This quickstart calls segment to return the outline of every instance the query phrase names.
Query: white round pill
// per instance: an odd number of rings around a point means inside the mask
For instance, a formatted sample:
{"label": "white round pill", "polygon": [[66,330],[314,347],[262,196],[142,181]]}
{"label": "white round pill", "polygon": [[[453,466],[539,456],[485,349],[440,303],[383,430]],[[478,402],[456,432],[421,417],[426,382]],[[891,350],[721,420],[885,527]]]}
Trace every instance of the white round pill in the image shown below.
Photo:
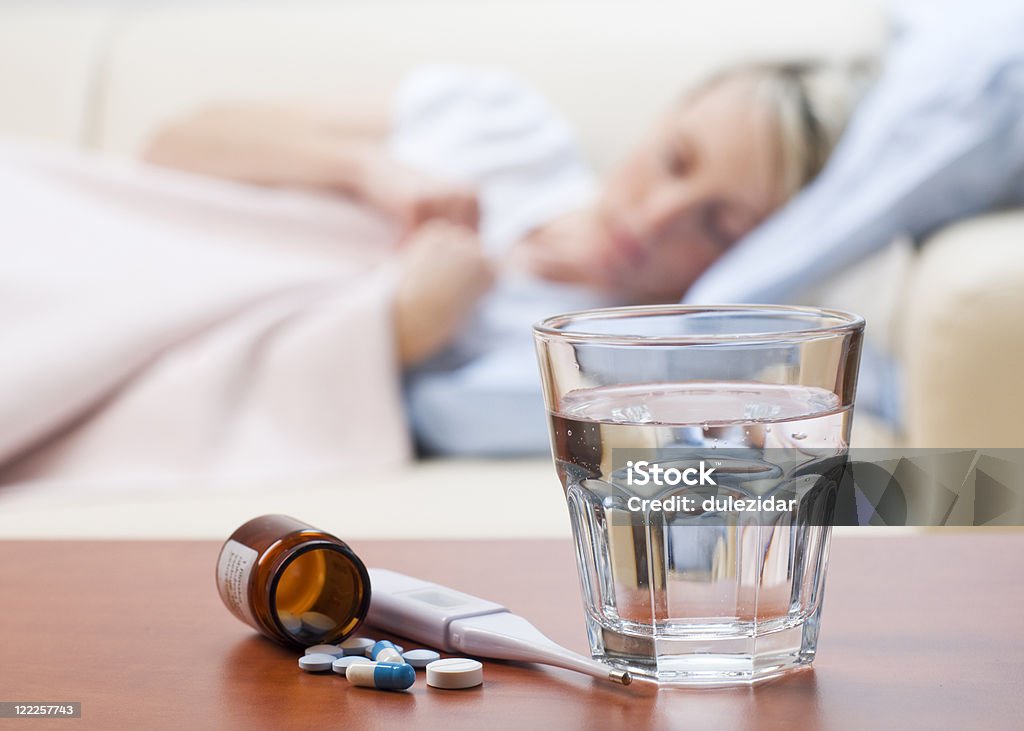
{"label": "white round pill", "polygon": [[339,644],[346,656],[353,655],[361,655],[365,656],[368,650],[374,645],[376,641],[372,639],[361,637],[352,637]]}
{"label": "white round pill", "polygon": [[339,645],[323,644],[319,644],[306,648],[305,653],[306,655],[317,654],[323,654],[330,655],[336,658],[342,657],[344,655],[344,651]]}
{"label": "white round pill", "polygon": [[324,654],[312,654],[310,655],[305,655],[299,659],[298,664],[301,669],[307,672],[323,672],[331,669],[336,658],[332,655]]}
{"label": "white round pill", "polygon": [[311,611],[301,614],[301,621],[303,628],[310,632],[318,634],[324,634],[334,629],[338,625],[331,617],[318,612]]}
{"label": "white round pill", "polygon": [[426,649],[414,649],[402,654],[403,659],[410,665],[416,668],[424,668],[430,663],[440,659],[440,654],[434,651]]}
{"label": "white round pill", "polygon": [[301,631],[302,627],[301,619],[290,612],[282,610],[277,613],[280,621],[285,630],[291,634],[297,634]]}
{"label": "white round pill", "polygon": [[483,683],[483,665],[478,661],[466,658],[448,658],[432,662],[426,666],[426,679],[428,686],[441,689],[463,689],[477,686]]}
{"label": "white round pill", "polygon": [[344,656],[333,661],[332,668],[334,672],[341,675],[345,675],[348,667],[357,664],[373,664],[373,661],[364,656],[359,656],[353,655],[351,656]]}

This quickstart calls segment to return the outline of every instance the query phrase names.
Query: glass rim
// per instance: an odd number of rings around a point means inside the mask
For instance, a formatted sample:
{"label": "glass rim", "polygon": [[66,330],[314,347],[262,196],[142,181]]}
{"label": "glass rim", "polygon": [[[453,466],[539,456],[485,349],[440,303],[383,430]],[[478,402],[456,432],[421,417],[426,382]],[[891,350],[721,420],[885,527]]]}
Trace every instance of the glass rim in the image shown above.
{"label": "glass rim", "polygon": [[[866,322],[862,316],[844,310],[806,306],[755,304],[705,305],[662,304],[588,309],[553,315],[538,322],[532,327],[536,337],[545,337],[565,342],[592,343],[602,345],[662,345],[751,344],[761,342],[802,341],[825,336],[837,336],[862,330]],[[609,334],[580,330],[566,331],[559,328],[571,323],[591,321],[681,315],[714,314],[772,314],[780,316],[831,318],[835,323],[813,327],[798,327],[758,332],[700,333],[680,335]]]}

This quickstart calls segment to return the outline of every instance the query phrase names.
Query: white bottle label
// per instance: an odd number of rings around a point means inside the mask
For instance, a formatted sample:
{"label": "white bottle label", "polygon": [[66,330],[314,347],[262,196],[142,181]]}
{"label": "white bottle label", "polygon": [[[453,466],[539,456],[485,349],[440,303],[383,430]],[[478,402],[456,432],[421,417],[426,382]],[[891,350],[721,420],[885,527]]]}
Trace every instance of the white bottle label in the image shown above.
{"label": "white bottle label", "polygon": [[217,583],[222,598],[230,610],[238,617],[252,626],[258,626],[249,605],[249,586],[251,574],[258,557],[257,551],[234,540],[228,540],[224,546],[219,557],[217,569]]}

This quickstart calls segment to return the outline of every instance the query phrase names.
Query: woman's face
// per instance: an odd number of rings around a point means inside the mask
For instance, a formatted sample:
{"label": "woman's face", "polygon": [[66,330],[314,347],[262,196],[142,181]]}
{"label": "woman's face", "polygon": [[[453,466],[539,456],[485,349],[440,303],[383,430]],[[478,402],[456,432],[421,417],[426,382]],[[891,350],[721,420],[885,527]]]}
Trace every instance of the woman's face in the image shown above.
{"label": "woman's face", "polygon": [[726,79],[678,104],[657,124],[654,131],[612,173],[597,203],[594,220],[597,234],[589,238],[589,256],[599,281],[637,301],[676,301],[704,270],[727,249],[756,226],[781,203],[777,194],[776,129],[768,107],[754,97],[750,79]]}

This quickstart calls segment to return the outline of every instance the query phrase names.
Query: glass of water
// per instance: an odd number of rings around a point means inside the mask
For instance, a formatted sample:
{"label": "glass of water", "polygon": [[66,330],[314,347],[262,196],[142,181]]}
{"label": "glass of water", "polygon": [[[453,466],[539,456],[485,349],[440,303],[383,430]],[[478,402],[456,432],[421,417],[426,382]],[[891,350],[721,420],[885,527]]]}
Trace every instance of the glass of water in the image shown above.
{"label": "glass of water", "polygon": [[592,655],[610,665],[665,684],[710,685],[756,682],[811,663],[816,651],[832,518],[846,459],[864,322],[859,316],[833,310],[775,306],[670,306],[602,309],[556,316],[537,324],[535,332],[555,462],[569,508]]}

